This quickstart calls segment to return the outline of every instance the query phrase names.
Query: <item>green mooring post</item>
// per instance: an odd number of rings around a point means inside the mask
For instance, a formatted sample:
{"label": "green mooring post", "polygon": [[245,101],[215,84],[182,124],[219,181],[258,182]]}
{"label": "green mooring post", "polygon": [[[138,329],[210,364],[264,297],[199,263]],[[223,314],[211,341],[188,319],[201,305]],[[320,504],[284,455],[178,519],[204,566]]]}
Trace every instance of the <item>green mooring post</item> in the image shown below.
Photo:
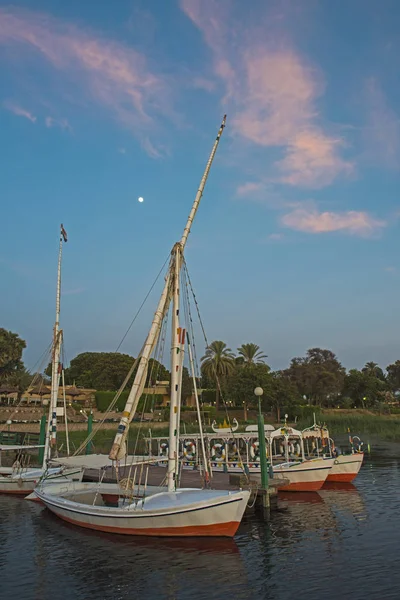
{"label": "green mooring post", "polygon": [[268,490],[269,486],[269,469],[267,461],[266,452],[264,420],[261,410],[261,397],[263,393],[262,387],[258,387],[253,391],[258,398],[259,405],[258,424],[258,436],[260,457],[261,479],[261,485],[263,496],[263,508],[269,508],[269,494]]}
{"label": "green mooring post", "polygon": [[43,466],[44,454],[44,449],[46,434],[46,417],[44,414],[41,418],[40,424],[39,445],[40,446],[44,446],[39,448],[39,464]]}
{"label": "green mooring post", "polygon": [[[88,437],[92,432],[93,424],[93,415],[91,411],[88,417],[87,428],[87,433]],[[86,446],[86,450],[85,452],[86,454],[90,454],[92,450],[92,443],[93,442],[89,441]]]}

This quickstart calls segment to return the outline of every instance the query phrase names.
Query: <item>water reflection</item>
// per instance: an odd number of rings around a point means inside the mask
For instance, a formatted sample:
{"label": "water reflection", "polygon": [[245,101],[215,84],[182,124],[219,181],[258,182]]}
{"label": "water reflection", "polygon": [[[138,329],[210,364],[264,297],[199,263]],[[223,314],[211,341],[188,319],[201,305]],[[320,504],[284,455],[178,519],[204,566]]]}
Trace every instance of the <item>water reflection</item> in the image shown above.
{"label": "water reflection", "polygon": [[[121,536],[81,529],[60,521],[45,509],[41,509],[33,523],[35,537],[40,547],[51,539],[52,550],[51,562],[62,548],[64,572],[73,589],[84,598],[127,598],[140,593],[147,598],[176,598],[192,589],[195,580],[196,598],[209,598],[217,589],[222,590],[227,587],[235,587],[235,597],[245,598],[249,588],[247,574],[237,543],[232,539],[206,538],[179,539],[175,538],[148,538]],[[95,559],[96,569],[92,570]],[[82,580],[82,573],[86,574]]]}
{"label": "water reflection", "polygon": [[81,529],[64,523],[40,506],[16,498],[0,497],[0,564],[1,596],[29,600],[124,600],[139,596],[151,600],[177,599],[181,600],[230,598],[234,599],[317,600],[327,594],[334,600],[344,598],[359,600],[400,598],[399,544],[395,517],[400,510],[400,477],[398,448],[382,457],[372,454],[366,459],[355,484],[330,484],[318,493],[281,494],[278,511],[272,513],[270,521],[265,523],[255,516],[246,516],[235,539],[152,539],[118,536]]}

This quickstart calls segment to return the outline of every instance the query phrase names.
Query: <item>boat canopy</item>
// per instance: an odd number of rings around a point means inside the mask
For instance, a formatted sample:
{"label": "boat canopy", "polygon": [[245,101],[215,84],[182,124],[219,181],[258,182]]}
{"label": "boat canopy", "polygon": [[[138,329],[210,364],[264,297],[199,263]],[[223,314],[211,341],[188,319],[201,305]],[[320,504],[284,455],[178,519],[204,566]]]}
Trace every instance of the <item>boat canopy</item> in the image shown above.
{"label": "boat canopy", "polygon": [[273,439],[281,437],[296,437],[301,438],[302,436],[302,432],[293,428],[289,427],[283,427],[275,430],[270,433],[270,438]]}

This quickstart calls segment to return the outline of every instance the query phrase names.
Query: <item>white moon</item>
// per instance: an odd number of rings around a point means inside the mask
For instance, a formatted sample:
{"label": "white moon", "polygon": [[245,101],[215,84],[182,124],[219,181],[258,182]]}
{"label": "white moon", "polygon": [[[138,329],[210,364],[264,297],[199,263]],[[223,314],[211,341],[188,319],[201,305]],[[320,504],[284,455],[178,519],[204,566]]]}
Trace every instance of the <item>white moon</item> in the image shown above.
{"label": "white moon", "polygon": [[138,200],[141,204],[144,200],[144,198],[143,197],[139,197]]}

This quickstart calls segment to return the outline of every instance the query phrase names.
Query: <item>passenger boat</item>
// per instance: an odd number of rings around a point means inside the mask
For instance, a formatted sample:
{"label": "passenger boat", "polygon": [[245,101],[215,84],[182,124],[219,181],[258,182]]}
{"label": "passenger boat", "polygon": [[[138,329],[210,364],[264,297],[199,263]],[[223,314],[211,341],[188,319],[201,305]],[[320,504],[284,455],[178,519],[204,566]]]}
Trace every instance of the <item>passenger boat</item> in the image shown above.
{"label": "passenger boat", "polygon": [[364,457],[363,444],[358,436],[349,436],[350,451],[344,453],[336,447],[327,427],[319,425],[314,420],[314,424],[310,427],[305,429],[302,433],[307,458],[312,458],[313,456],[322,457],[327,460],[333,459],[333,464],[331,469],[327,478],[327,482],[351,483],[357,476],[362,465]]}

